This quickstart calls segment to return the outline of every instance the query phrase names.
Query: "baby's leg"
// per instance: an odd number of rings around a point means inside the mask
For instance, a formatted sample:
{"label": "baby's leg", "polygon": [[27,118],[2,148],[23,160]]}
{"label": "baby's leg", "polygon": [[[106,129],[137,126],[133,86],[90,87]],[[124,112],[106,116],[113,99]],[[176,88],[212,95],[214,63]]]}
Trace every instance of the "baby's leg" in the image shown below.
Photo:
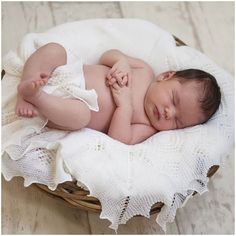
{"label": "baby's leg", "polygon": [[46,125],[48,127],[54,129],[65,130],[67,131],[74,130],[68,127],[62,126],[56,124],[51,121],[48,121]]}
{"label": "baby's leg", "polygon": [[[15,109],[15,113],[19,116],[28,117],[34,117],[38,115],[38,112],[35,106],[24,100],[22,96],[18,93],[17,96],[17,100]],[[41,73],[40,76],[42,78],[46,78],[47,80],[48,76],[45,73]],[[29,80],[33,80],[30,78],[26,79]]]}
{"label": "baby's leg", "polygon": [[48,94],[41,90],[41,87],[47,83],[47,79],[41,79],[34,81],[22,81],[18,87],[18,91],[24,99],[32,104],[52,123],[63,128],[67,130],[78,130],[86,126],[89,122],[91,117],[91,113],[87,105],[83,102],[79,100],[75,99],[65,99]]}

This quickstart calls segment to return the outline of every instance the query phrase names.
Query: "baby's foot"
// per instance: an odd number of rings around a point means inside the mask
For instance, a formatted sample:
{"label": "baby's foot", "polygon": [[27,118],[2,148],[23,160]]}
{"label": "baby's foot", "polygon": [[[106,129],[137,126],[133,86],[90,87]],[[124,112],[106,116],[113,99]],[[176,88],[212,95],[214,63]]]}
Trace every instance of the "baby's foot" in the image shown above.
{"label": "baby's foot", "polygon": [[47,84],[48,78],[43,78],[41,79],[40,79],[32,81],[33,80],[22,81],[18,86],[18,91],[19,95],[23,97],[23,99],[30,102],[32,99],[36,98],[40,95],[41,91],[40,88],[45,85]]}
{"label": "baby's foot", "polygon": [[38,112],[35,106],[26,101],[21,97],[18,96],[15,112],[16,112],[16,115],[24,117],[27,117],[32,118],[38,115]]}

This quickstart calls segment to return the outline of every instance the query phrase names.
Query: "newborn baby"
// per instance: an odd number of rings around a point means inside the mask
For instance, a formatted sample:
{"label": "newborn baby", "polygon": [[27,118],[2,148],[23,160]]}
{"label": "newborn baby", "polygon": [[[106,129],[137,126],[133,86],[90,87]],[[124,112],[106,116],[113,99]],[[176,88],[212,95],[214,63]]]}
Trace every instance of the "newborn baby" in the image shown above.
{"label": "newborn baby", "polygon": [[204,71],[192,69],[177,72],[173,71],[169,71],[161,74],[155,77],[152,68],[146,63],[139,59],[130,57],[117,50],[110,50],[104,53],[101,57],[98,65],[83,65],[83,71],[87,90],[94,89],[98,96],[99,112],[91,111],[87,105],[82,101],[78,99],[66,99],[48,94],[40,88],[46,84],[52,73],[57,67],[66,64],[67,60],[66,50],[60,45],[55,43],[50,43],[42,47],[32,54],[26,62],[24,68],[21,82],[18,86],[18,95],[16,107],[16,115],[26,117],[33,117],[40,113],[45,116],[48,120],[47,126],[51,128],[74,131],[85,127],[97,130],[107,134],[113,138],[127,144],[136,144],[143,141],[159,131],[184,128],[206,122],[215,112],[218,108],[220,103],[221,97],[220,89],[214,77]]}

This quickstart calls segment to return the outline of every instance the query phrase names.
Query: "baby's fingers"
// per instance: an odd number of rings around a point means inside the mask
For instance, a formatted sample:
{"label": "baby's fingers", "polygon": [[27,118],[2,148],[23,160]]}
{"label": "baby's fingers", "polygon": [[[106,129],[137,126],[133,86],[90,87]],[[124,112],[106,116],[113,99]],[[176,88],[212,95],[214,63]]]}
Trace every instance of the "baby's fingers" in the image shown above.
{"label": "baby's fingers", "polygon": [[123,78],[126,74],[122,72],[118,72],[120,73],[115,73],[114,76],[116,79],[118,83],[122,88],[126,83],[124,83]]}
{"label": "baby's fingers", "polygon": [[122,80],[122,84],[125,85],[127,85],[128,80],[128,76],[126,75],[125,75]]}
{"label": "baby's fingers", "polygon": [[118,91],[120,88],[120,87],[117,82],[113,84],[112,87],[114,89]]}
{"label": "baby's fingers", "polygon": [[106,76],[107,79],[111,79],[112,77],[110,73],[108,71],[108,74]]}
{"label": "baby's fingers", "polygon": [[112,86],[116,81],[117,80],[113,77],[110,78],[112,79],[107,79],[106,83],[108,86]]}
{"label": "baby's fingers", "polygon": [[114,76],[112,75],[117,72],[117,68],[113,66],[109,71],[107,76],[112,77],[110,76]]}
{"label": "baby's fingers", "polygon": [[110,84],[109,83],[112,78],[112,77],[109,72],[106,76],[106,78],[105,82],[106,86],[110,86]]}

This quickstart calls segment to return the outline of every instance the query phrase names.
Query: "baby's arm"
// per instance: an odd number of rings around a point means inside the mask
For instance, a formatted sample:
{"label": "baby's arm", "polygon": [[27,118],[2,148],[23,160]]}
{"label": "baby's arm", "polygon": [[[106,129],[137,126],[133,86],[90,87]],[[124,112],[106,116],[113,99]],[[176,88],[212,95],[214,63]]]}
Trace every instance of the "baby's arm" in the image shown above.
{"label": "baby's arm", "polygon": [[126,60],[131,67],[132,68],[137,68],[150,67],[149,65],[142,60],[140,59],[131,57],[127,55],[116,49],[112,49],[107,51],[100,57],[99,64],[105,65],[111,67],[117,62],[121,60]]}
{"label": "baby's arm", "polygon": [[131,82],[129,79],[127,86],[121,87],[116,83],[111,87],[112,94],[117,107],[113,115],[110,125],[108,133],[109,136],[126,144],[136,144],[143,141],[148,138],[152,135],[157,132],[153,127],[143,124],[132,124],[133,109],[131,89]]}
{"label": "baby's arm", "polygon": [[133,110],[131,88],[131,83],[128,83],[127,86],[121,87],[116,83],[114,85],[110,87],[112,92],[114,101],[116,105],[117,106],[112,118],[108,132],[109,136],[124,143],[129,144],[131,140],[132,136],[131,122],[132,120]]}
{"label": "baby's arm", "polygon": [[101,57],[98,63],[111,67],[107,75],[107,85],[113,85],[117,81],[120,86],[124,86],[127,83],[128,79],[132,79],[132,69],[143,69],[147,70],[151,73],[153,74],[152,68],[146,63],[144,61],[137,58],[134,58],[126,55],[120,51],[115,49],[113,49],[105,52]]}
{"label": "baby's arm", "polygon": [[130,115],[130,113],[131,109],[125,109],[125,107],[120,107],[115,110],[110,126],[108,134],[109,136],[126,144],[131,145],[137,144],[142,142],[156,133],[157,133],[157,129],[156,131],[152,126],[150,126],[143,124],[131,124],[132,115]]}

